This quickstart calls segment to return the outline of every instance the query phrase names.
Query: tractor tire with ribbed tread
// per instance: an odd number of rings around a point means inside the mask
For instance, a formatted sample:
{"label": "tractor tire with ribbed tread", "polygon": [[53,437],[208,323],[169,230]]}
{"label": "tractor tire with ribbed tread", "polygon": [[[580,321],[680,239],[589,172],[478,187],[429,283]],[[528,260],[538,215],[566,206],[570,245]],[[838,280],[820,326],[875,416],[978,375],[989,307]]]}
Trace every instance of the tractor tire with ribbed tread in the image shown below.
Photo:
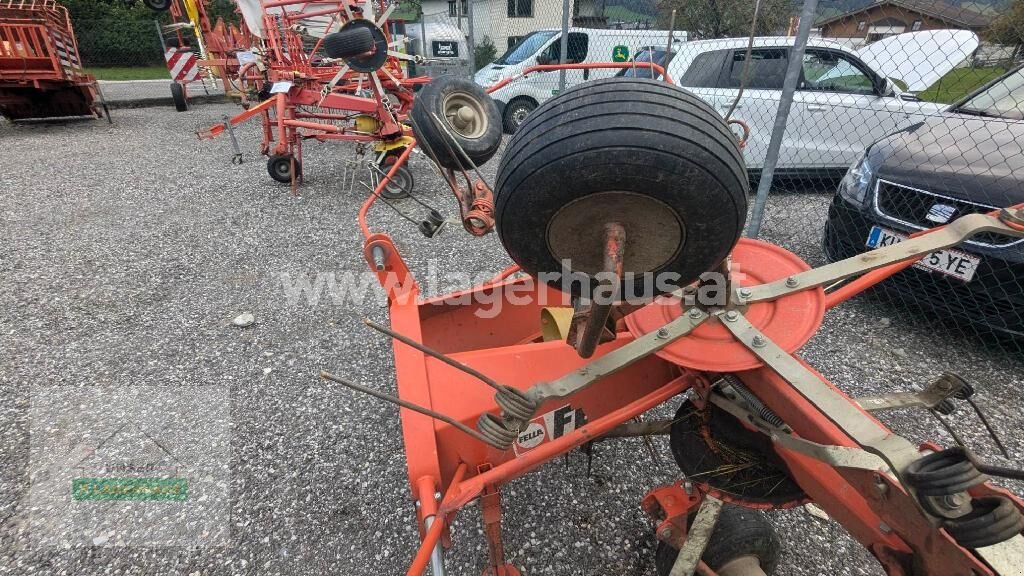
{"label": "tractor tire with ribbed tread", "polygon": [[[644,273],[679,275],[675,285],[684,286],[722,263],[741,235],[746,216],[749,187],[745,164],[734,135],[713,107],[692,93],[662,81],[617,77],[585,83],[543,103],[527,117],[508,143],[498,169],[495,190],[496,229],[511,258],[530,274],[559,273],[564,258],[584,263],[571,269],[593,276],[603,258],[603,223],[622,220],[626,230],[625,272],[635,272],[634,281],[623,280],[621,288],[631,297],[648,298],[654,294],[644,284]],[[578,212],[562,218],[563,209],[570,207]],[[654,285],[655,294],[667,291]]]}

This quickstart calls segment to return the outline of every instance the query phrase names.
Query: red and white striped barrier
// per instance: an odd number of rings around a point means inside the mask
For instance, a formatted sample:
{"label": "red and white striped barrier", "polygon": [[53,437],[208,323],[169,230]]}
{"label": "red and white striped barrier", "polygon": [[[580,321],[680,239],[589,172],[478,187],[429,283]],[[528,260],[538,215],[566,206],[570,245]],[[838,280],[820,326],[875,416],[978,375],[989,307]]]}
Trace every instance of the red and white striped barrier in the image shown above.
{"label": "red and white striped barrier", "polygon": [[188,50],[180,50],[174,47],[169,47],[165,53],[165,57],[170,75],[172,80],[179,82],[190,82],[197,79],[199,75],[198,59],[195,53]]}

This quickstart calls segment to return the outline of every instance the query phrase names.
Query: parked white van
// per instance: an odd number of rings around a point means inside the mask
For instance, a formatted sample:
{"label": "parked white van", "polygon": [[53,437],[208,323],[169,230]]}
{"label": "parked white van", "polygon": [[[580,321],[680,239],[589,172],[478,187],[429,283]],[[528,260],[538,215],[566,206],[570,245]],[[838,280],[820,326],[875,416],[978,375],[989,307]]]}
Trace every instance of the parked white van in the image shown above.
{"label": "parked white van", "polygon": [[[567,47],[567,63],[627,62],[643,49],[653,47],[665,50],[669,41],[669,30],[628,30],[569,28]],[[492,63],[480,69],[475,76],[476,83],[487,88],[505,78],[517,75],[531,66],[560,63],[561,47],[561,29],[540,29],[525,37]],[[513,132],[529,113],[541,103],[558,92],[559,71],[536,73],[507,85],[491,94],[501,110],[506,131]],[[588,80],[615,76],[617,69],[566,70],[566,88]],[[686,31],[672,32],[672,43],[677,46],[686,41]]]}

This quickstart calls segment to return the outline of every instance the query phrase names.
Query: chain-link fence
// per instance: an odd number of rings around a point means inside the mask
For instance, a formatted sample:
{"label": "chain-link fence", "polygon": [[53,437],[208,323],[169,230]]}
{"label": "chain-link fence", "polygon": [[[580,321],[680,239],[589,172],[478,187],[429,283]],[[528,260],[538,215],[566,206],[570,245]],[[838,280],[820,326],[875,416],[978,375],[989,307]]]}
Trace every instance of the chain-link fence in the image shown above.
{"label": "chain-link fence", "polygon": [[[783,0],[731,3],[696,0],[665,0],[649,2],[506,0],[473,2],[475,40],[490,39],[498,49],[493,63],[477,62],[476,82],[488,86],[535,65],[562,62],[628,62],[644,59],[666,64],[673,81],[711,103],[722,115],[744,122],[751,129],[744,153],[752,179],[751,214],[747,233],[782,245],[817,266],[902,240],[921,229],[942,225],[958,217],[1024,202],[1024,72],[1018,68],[1024,58],[1024,1],[954,2],[943,0],[809,0],[798,4]],[[956,248],[937,252],[858,298],[886,318],[900,317],[916,330],[957,335],[1017,354],[1024,349],[1024,241],[989,233]],[[620,71],[573,71],[535,74],[509,84],[492,94],[503,112],[506,128],[512,132],[535,107],[564,88]],[[635,69],[622,73],[650,77],[650,71]]]}

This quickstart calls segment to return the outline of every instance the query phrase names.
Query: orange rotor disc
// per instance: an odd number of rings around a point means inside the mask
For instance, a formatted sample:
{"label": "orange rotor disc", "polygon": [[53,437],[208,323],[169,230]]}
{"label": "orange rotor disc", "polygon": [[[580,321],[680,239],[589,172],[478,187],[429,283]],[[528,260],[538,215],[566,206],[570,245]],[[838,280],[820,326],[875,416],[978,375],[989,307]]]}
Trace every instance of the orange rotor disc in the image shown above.
{"label": "orange rotor disc", "polygon": [[[825,309],[825,295],[821,286],[787,295],[772,301],[757,302],[748,306],[744,313],[747,320],[785,351],[792,352],[804,345],[816,332],[823,320]],[[762,366],[763,362],[729,332],[716,317],[712,317],[688,335],[672,343],[656,353],[660,357],[689,369],[719,373],[744,371]],[[732,279],[741,286],[754,286],[777,280],[811,269],[806,263],[794,254],[776,245],[743,237],[732,252]],[[676,296],[663,296],[625,318],[629,331],[636,337],[655,331],[684,313],[685,307]]]}

